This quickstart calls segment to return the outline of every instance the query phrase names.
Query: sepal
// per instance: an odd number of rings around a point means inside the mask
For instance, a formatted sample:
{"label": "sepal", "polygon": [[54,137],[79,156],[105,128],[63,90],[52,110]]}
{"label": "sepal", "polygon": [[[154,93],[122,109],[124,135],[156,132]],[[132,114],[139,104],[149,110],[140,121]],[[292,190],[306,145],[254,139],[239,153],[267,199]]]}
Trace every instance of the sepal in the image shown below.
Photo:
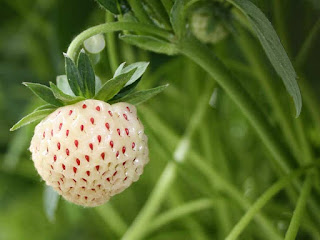
{"label": "sepal", "polygon": [[63,105],[61,101],[55,98],[52,89],[46,86],[41,84],[35,83],[24,82],[23,84],[27,87],[37,96],[41,99],[48,103],[52,105],[58,106],[62,106]]}
{"label": "sepal", "polygon": [[146,101],[155,96],[164,90],[170,85],[168,84],[154,88],[146,90],[134,92],[135,93],[130,94],[111,102],[111,103],[122,102],[126,102],[131,104],[136,105],[140,104]]}

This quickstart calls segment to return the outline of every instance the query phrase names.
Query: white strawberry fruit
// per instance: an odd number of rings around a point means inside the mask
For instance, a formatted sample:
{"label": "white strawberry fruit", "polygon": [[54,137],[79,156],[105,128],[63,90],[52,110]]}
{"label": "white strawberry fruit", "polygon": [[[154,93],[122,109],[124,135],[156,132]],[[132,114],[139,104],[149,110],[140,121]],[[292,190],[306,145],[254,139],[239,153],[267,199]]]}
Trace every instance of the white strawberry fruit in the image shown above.
{"label": "white strawberry fruit", "polygon": [[148,152],[147,137],[144,132],[144,128],[137,115],[136,107],[131,104],[138,104],[148,99],[163,90],[166,86],[131,93],[146,68],[148,63],[136,63],[123,68],[124,64],[120,65],[115,74],[114,78],[108,81],[101,87],[96,89],[96,80],[89,59],[85,53],[81,52],[78,61],[78,67],[66,56],[66,78],[59,78],[58,87],[54,84],[50,83],[51,88],[39,84],[25,83],[36,95],[49,103],[39,108],[18,122],[12,129],[13,130],[39,119],[44,119],[36,126],[30,149],[35,167],[46,184],[52,187],[67,200],[76,204],[89,207],[99,206],[109,200],[112,196],[121,192],[130,186],[133,182],[137,181],[149,159]]}

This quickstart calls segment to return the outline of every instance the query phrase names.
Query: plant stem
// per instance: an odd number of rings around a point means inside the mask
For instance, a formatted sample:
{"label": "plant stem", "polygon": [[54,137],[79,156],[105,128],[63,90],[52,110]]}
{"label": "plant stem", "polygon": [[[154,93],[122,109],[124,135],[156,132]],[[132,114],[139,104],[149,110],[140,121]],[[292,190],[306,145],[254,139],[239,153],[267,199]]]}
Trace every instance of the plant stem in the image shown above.
{"label": "plant stem", "polygon": [[296,171],[285,177],[279,180],[274,184],[257,199],[256,201],[248,210],[238,222],[226,238],[226,240],[233,240],[237,239],[246,227],[258,212],[267,204],[269,200],[279,192],[286,186],[290,183],[293,178],[297,178],[298,177],[305,172],[309,168],[305,168]]}
{"label": "plant stem", "polygon": [[[239,205],[242,209],[246,210],[250,208],[251,204],[249,200],[245,199],[239,191],[229,182],[225,179],[213,168],[208,166],[198,154],[197,156],[194,152],[190,152],[188,160],[200,171],[201,171],[203,175],[207,177],[211,184],[214,189],[218,189],[231,197],[230,198],[235,200]],[[275,228],[267,219],[264,215],[258,213],[255,217],[255,219],[261,228],[264,232],[267,239],[279,240],[283,239]]]}
{"label": "plant stem", "polygon": [[113,22],[111,23],[106,23],[92,27],[84,31],[74,38],[70,45],[68,49],[67,54],[72,60],[75,60],[77,55],[79,52],[82,45],[85,40],[97,34],[125,30],[142,32],[157,36],[168,40],[173,38],[172,35],[168,32],[153,25],[139,23],[129,22]]}
{"label": "plant stem", "polygon": [[[119,58],[117,52],[118,52],[116,44],[115,36],[113,32],[108,32],[110,33],[106,33],[106,42],[108,55],[110,66],[112,72],[113,74],[116,70],[119,64]],[[112,13],[108,11],[106,13],[106,22],[110,23],[113,22],[114,22],[114,17]]]}
{"label": "plant stem", "polygon": [[[286,32],[286,28],[285,23],[286,23],[285,18],[285,13],[288,11],[283,11],[282,8],[282,3],[283,5],[285,1],[273,0],[274,11],[275,15],[275,25],[277,28],[277,32],[282,43],[285,48],[288,55],[290,56],[290,47]],[[290,7],[290,4],[289,5]]]}
{"label": "plant stem", "polygon": [[288,164],[289,158],[281,143],[279,142],[277,137],[274,135],[272,126],[270,124],[266,119],[264,115],[259,109],[255,103],[237,80],[230,72],[223,63],[218,60],[206,46],[191,38],[183,40],[180,44],[180,52],[185,55],[197,63],[213,77],[227,93],[230,97],[239,107],[256,130],[260,137],[274,157],[275,162],[283,173],[288,173],[290,169]]}
{"label": "plant stem", "polygon": [[[188,156],[188,161],[192,164],[205,176],[206,176],[210,183],[210,187],[215,191],[219,190],[227,195],[237,203],[240,205],[242,209],[247,210],[251,204],[248,200],[243,197],[242,193],[235,188],[228,180],[223,178],[219,173],[206,162],[196,153],[190,148]],[[172,131],[154,114],[152,110],[144,107],[143,112],[146,116],[150,122],[155,123],[149,126],[157,133],[158,137],[161,137],[161,141],[167,145],[168,149],[173,150],[173,147],[177,144],[172,144],[166,140],[168,139],[172,139],[172,142],[178,142],[178,136]],[[259,225],[261,229],[263,229],[266,236],[269,236],[269,239],[282,239],[279,235],[277,231],[272,225],[262,214],[258,213],[255,219]],[[161,131],[158,131],[160,127]]]}
{"label": "plant stem", "polygon": [[310,193],[312,188],[312,174],[309,173],[305,182],[302,188],[301,194],[297,203],[296,208],[291,219],[291,221],[288,229],[285,236],[285,240],[293,240],[295,239],[298,232],[301,221],[302,220],[305,207]]}
{"label": "plant stem", "polygon": [[241,48],[242,48],[243,52],[249,61],[253,69],[255,74],[261,85],[267,98],[275,112],[278,121],[291,150],[293,151],[296,158],[300,161],[301,152],[299,151],[300,147],[292,130],[292,125],[289,121],[282,107],[278,96],[272,84],[272,79],[270,79],[268,71],[264,67],[266,64],[263,58],[262,59],[261,51],[257,43],[245,30],[241,29],[240,35],[237,39]]}
{"label": "plant stem", "polygon": [[[159,208],[160,205],[165,196],[165,192],[167,192],[172,183],[176,176],[176,167],[174,163],[170,162],[167,165],[150,196],[140,212],[126,233],[121,240],[132,240],[139,239],[143,233],[146,225],[154,215]],[[192,117],[183,137],[174,152],[174,159],[179,162],[183,162],[187,153],[189,149],[189,143],[194,131],[199,125],[203,117],[208,104],[209,99],[211,95],[212,87],[208,87],[206,92],[203,96],[196,109]]]}
{"label": "plant stem", "polygon": [[295,59],[295,65],[299,68],[301,68],[302,64],[306,61],[308,54],[310,51],[313,44],[317,38],[317,36],[320,30],[320,18],[319,18],[311,30],[307,37],[304,41]]}
{"label": "plant stem", "polygon": [[103,205],[95,208],[96,211],[102,218],[110,227],[118,237],[122,236],[125,232],[127,228],[128,228],[126,223],[124,222],[122,218],[119,214],[110,203],[107,203]]}
{"label": "plant stem", "polygon": [[148,15],[145,11],[143,7],[142,2],[141,0],[128,0],[129,3],[132,8],[133,11],[135,15],[138,19],[141,22],[145,23],[152,24],[152,20],[150,19]]}
{"label": "plant stem", "polygon": [[[197,221],[192,218],[188,216],[187,216],[180,220],[182,221],[182,222],[189,231],[191,238],[195,240],[209,240],[209,239],[206,235],[202,226]],[[175,188],[171,189],[170,188],[170,193],[167,199],[168,204],[170,205],[169,208],[178,206],[182,204],[183,200],[181,199],[179,189],[176,188],[176,186],[172,186]],[[152,137],[153,141],[152,143],[156,152],[155,152],[159,157],[161,159],[167,159],[171,157],[168,153],[168,151],[162,147],[161,148],[157,147],[162,145],[161,144],[153,134],[151,131],[148,136],[154,136]],[[146,230],[148,230],[147,227]]]}
{"label": "plant stem", "polygon": [[154,220],[153,221],[149,227],[148,226],[147,232],[152,232],[166,224],[179,218],[183,217],[192,213],[213,207],[213,201],[210,199],[199,199],[201,200],[196,200],[182,205],[168,211],[160,215]]}
{"label": "plant stem", "polygon": [[171,29],[171,26],[169,18],[167,13],[164,7],[160,1],[158,0],[149,0],[145,1],[145,3],[150,6],[161,25],[164,26],[165,29]]}
{"label": "plant stem", "polygon": [[168,15],[170,15],[172,6],[173,6],[173,4],[172,0],[161,0],[162,3],[167,12]]}
{"label": "plant stem", "polygon": [[[213,126],[213,131],[207,123],[207,120],[200,133],[202,142],[201,143],[204,147],[205,159],[209,160],[211,166],[211,162],[214,161],[213,164],[216,168],[220,169],[223,176],[226,177],[231,177],[230,172],[228,166],[226,157],[223,151],[223,145],[221,144],[220,133],[220,129],[217,118],[215,113],[214,116],[210,118],[210,125]],[[219,229],[220,235],[219,239],[223,239],[227,234],[230,230],[232,226],[230,212],[228,204],[224,199],[215,199],[216,210],[219,220],[220,225]],[[214,132],[214,134],[210,134],[210,132]]]}
{"label": "plant stem", "polygon": [[168,190],[176,176],[176,166],[172,163],[168,163],[166,167],[154,188],[147,201],[138,215],[125,234],[122,238],[122,240],[133,240],[140,239],[143,233],[146,226],[159,208],[162,201],[165,197]]}

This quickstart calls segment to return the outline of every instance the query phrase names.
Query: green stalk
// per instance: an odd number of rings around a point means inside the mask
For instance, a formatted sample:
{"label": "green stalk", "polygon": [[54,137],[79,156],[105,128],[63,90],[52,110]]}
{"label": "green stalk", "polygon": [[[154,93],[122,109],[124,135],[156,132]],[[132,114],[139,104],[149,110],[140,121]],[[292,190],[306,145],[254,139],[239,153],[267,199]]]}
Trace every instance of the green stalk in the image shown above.
{"label": "green stalk", "polygon": [[172,209],[158,216],[151,224],[147,229],[147,233],[150,232],[154,231],[171,222],[177,219],[193,213],[194,212],[201,211],[210,208],[212,208],[214,205],[211,199],[199,199],[201,200],[196,200],[182,205]]}
{"label": "green stalk", "polygon": [[[259,71],[259,67],[261,72],[257,77],[261,82],[265,82],[264,85],[266,89],[266,94],[268,98],[275,110],[278,116],[287,139],[298,160],[300,167],[304,164],[312,163],[313,159],[312,152],[306,136],[306,132],[303,128],[303,124],[301,118],[294,119],[294,125],[299,141],[296,140],[293,134],[288,121],[281,107],[280,102],[276,100],[277,98],[276,94],[274,90],[271,86],[267,87],[271,81],[271,79],[268,79],[268,73],[264,72],[262,68],[261,57],[258,53],[258,49],[254,48],[254,42],[251,42],[249,38],[244,41],[241,41],[242,45],[246,48],[246,53],[252,54],[251,59],[252,64],[255,66],[256,71]],[[318,108],[315,103],[311,98],[312,98],[310,94],[306,93],[303,96],[309,99],[305,103],[311,110],[312,115],[318,114],[320,120],[320,112],[317,110]],[[316,204],[315,200],[310,200],[311,202],[309,206],[311,208],[311,212],[315,217],[319,219],[319,209]],[[292,190],[288,189],[288,194],[293,202],[296,194],[292,192]],[[296,181],[294,186],[300,188]],[[319,119],[315,124],[319,124],[319,130],[320,128]],[[297,149],[300,148],[300,151]],[[303,89],[305,89],[305,85]],[[316,117],[313,118],[316,119]]]}
{"label": "green stalk", "polygon": [[283,173],[288,173],[290,170],[288,163],[290,159],[283,147],[276,136],[272,127],[263,114],[259,109],[254,101],[244,89],[235,77],[230,72],[223,63],[218,60],[206,46],[194,39],[190,38],[180,42],[180,52],[185,55],[197,63],[215,79],[227,93],[230,97],[239,107],[248,119],[257,132],[260,137],[274,157],[275,162]]}
{"label": "green stalk", "polygon": [[[251,205],[250,201],[244,198],[241,192],[237,189],[229,182],[220,175],[216,170],[211,167],[209,167],[207,163],[203,161],[201,157],[193,152],[190,152],[188,160],[192,164],[205,176],[207,177],[211,184],[214,189],[219,190],[223,192],[228,195],[231,199],[235,200],[242,209],[247,210],[249,209]],[[263,231],[266,239],[281,240],[282,238],[278,232],[275,228],[268,220],[265,216],[259,213],[255,217],[255,219]]]}
{"label": "green stalk", "polygon": [[152,20],[150,19],[148,15],[145,11],[143,7],[142,2],[141,0],[128,0],[129,3],[135,15],[138,19],[141,22],[145,23],[152,24]]}
{"label": "green stalk", "polygon": [[[251,204],[248,200],[243,197],[242,193],[238,190],[229,182],[225,179],[214,169],[207,163],[196,153],[191,149],[190,150],[188,156],[188,161],[196,167],[209,181],[214,191],[220,190],[222,192],[226,194],[245,210],[249,208]],[[168,149],[172,150],[174,145],[168,143],[167,139],[172,139],[173,142],[179,142],[179,137],[172,131],[154,114],[152,110],[144,107],[142,112],[148,117],[149,121],[154,123],[150,128],[155,128],[154,131],[157,132],[157,136],[161,138],[161,141],[167,145]],[[255,219],[259,225],[264,231],[265,235],[271,237],[268,239],[282,239],[279,235],[277,231],[272,225],[262,214],[258,213]],[[161,128],[161,131],[158,129]]]}
{"label": "green stalk", "polygon": [[[281,143],[276,135],[274,134],[273,129],[269,122],[267,122],[262,112],[258,108],[254,101],[250,97],[246,91],[242,88],[240,84],[228,70],[210,51],[206,46],[198,42],[197,40],[188,38],[181,42],[180,48],[180,52],[193,60],[207,71],[216,80],[239,107],[251,123],[267,147],[274,157],[275,163],[278,167],[278,170],[282,173],[288,173],[290,170],[288,163],[290,159]],[[319,209],[314,200],[312,200],[310,206],[314,215],[320,220]],[[302,186],[295,180],[295,187],[298,189]]]}
{"label": "green stalk", "polygon": [[[320,112],[318,109],[318,102],[317,98],[311,88],[309,87],[305,77],[303,73],[299,72],[300,77],[299,79],[299,83],[303,97],[305,101],[305,104],[307,107],[314,123],[318,129],[319,132],[320,130]],[[307,36],[302,45],[295,59],[295,64],[296,68],[301,71],[302,65],[305,61],[309,52],[312,48],[312,47],[315,42],[316,38],[319,33],[320,29],[320,18],[319,18]]]}
{"label": "green stalk", "polygon": [[[182,219],[181,220],[185,227],[189,230],[191,238],[195,240],[209,240],[204,231],[203,227],[191,217],[186,216]],[[153,139],[152,143],[154,147],[155,154],[159,155],[159,158],[164,159],[166,159],[171,158],[166,149],[157,147],[162,145],[161,144],[157,139],[151,132],[149,135]],[[181,200],[180,195],[179,189],[178,189],[174,186],[174,188],[170,190],[170,193],[167,200],[170,205],[169,207],[174,207],[178,205],[182,204],[183,201]]]}
{"label": "green stalk", "polygon": [[301,194],[297,203],[296,208],[291,219],[291,221],[288,229],[285,236],[285,240],[293,240],[295,239],[298,232],[299,228],[301,222],[308,198],[311,192],[312,186],[312,174],[308,174],[307,178],[302,188]]}
{"label": "green stalk", "polygon": [[141,239],[145,229],[151,219],[155,214],[159,208],[168,191],[168,190],[176,176],[176,166],[172,163],[168,163],[166,167],[154,188],[147,201],[132,224],[130,226],[125,234],[122,238],[122,240],[132,240]]}
{"label": "green stalk", "polygon": [[105,33],[125,30],[141,32],[160,37],[166,39],[173,39],[172,35],[168,32],[153,25],[147,24],[138,23],[130,22],[114,22],[110,23],[106,23],[92,27],[84,31],[74,38],[70,45],[68,49],[67,54],[72,60],[75,60],[77,55],[79,52],[84,41],[89,38],[97,34],[101,33]]}
{"label": "green stalk", "polygon": [[173,4],[172,0],[161,0],[162,3],[167,12],[168,15],[170,15],[172,6],[173,6]]}
{"label": "green stalk", "polygon": [[[245,47],[245,51],[251,59],[251,63],[256,71],[260,72],[257,76],[262,83],[266,89],[266,94],[274,109],[278,116],[282,129],[283,129],[288,142],[290,143],[291,148],[294,152],[300,166],[304,164],[312,163],[313,159],[312,152],[310,148],[310,145],[307,139],[306,132],[303,128],[303,124],[301,118],[294,119],[294,125],[299,141],[297,141],[290,128],[290,124],[287,119],[276,94],[274,88],[268,83],[273,80],[269,78],[269,74],[263,70],[263,65],[261,57],[258,53],[259,49],[255,48],[255,43],[247,37],[241,41],[241,46]],[[313,115],[318,113],[319,118],[320,120],[320,114],[316,106],[315,102],[308,98],[312,98],[313,97],[307,92],[302,96],[309,99],[304,103],[310,108]],[[311,213],[315,215],[319,219],[319,210],[314,200],[312,200],[310,207],[312,208]],[[289,196],[291,199],[295,199],[294,194],[289,192]],[[303,83],[303,93],[306,87]],[[320,126],[319,120],[315,122]],[[300,151],[297,150],[300,148]]]}
{"label": "green stalk", "polygon": [[[140,239],[144,232],[145,227],[157,211],[159,208],[162,201],[163,200],[168,189],[172,184],[176,176],[176,167],[174,163],[170,162],[167,165],[150,196],[140,212],[123,237],[122,240],[133,240]],[[208,104],[212,87],[209,87],[203,97],[199,102],[195,112],[191,119],[186,131],[174,153],[174,159],[179,162],[183,162],[189,148],[188,146],[193,133],[201,121],[203,117]]]}
{"label": "green stalk", "polygon": [[273,0],[273,6],[275,17],[275,25],[277,29],[277,34],[278,34],[280,39],[288,54],[290,57],[290,51],[289,53],[290,47],[286,32],[286,28],[285,24],[286,22],[284,18],[287,11],[287,8],[285,12],[284,10],[283,12],[282,5],[285,1]]}
{"label": "green stalk", "polygon": [[162,26],[164,26],[165,29],[171,29],[171,26],[168,14],[167,13],[161,2],[158,0],[148,0],[144,2],[146,3],[145,4],[149,5],[149,6],[152,10],[155,15],[155,16]]}
{"label": "green stalk", "polygon": [[240,35],[237,39],[241,47],[251,66],[264,91],[264,92],[274,111],[286,139],[291,149],[294,153],[295,156],[299,161],[301,154],[299,150],[300,148],[296,139],[296,137],[293,133],[292,129],[292,125],[289,121],[282,107],[281,102],[272,84],[272,80],[269,76],[269,72],[265,68],[265,62],[262,58],[260,47],[246,31],[241,30]]}
{"label": "green stalk", "polygon": [[95,208],[94,208],[96,211],[101,217],[110,227],[118,237],[122,236],[125,232],[128,227],[127,225],[119,214],[110,203],[107,203],[103,205]]}
{"label": "green stalk", "polygon": [[[109,61],[111,70],[113,74],[115,72],[120,63],[119,62],[119,58],[117,53],[118,51],[117,49],[115,36],[114,32],[108,32],[110,33],[106,33],[106,41],[108,56]],[[110,23],[113,22],[114,22],[114,16],[111,12],[107,11],[106,14],[106,22]]]}
{"label": "green stalk", "polygon": [[[223,176],[227,177],[231,177],[226,160],[226,156],[224,154],[222,145],[219,138],[220,134],[219,129],[220,129],[215,115],[210,120],[210,125],[212,125],[214,130],[208,126],[207,121],[201,129],[200,133],[201,135],[201,140],[202,140],[201,144],[204,148],[205,159],[210,160],[210,166],[212,161],[215,167],[220,169]],[[228,203],[223,199],[215,200],[216,209],[220,224],[219,231],[221,234],[220,239],[224,238],[230,230],[232,226],[230,212],[228,207]],[[214,134],[210,134],[210,132],[214,132]]]}
{"label": "green stalk", "polygon": [[311,30],[307,37],[304,41],[295,59],[295,65],[299,68],[301,68],[303,63],[305,62],[310,51],[317,38],[317,36],[320,30],[320,18],[319,18]]}
{"label": "green stalk", "polygon": [[226,238],[226,240],[233,240],[238,239],[238,238],[243,231],[254,217],[268,202],[270,200],[285,187],[290,184],[293,178],[298,178],[301,174],[305,173],[308,168],[303,168],[305,169],[300,169],[283,178],[279,180],[274,184],[257,199],[256,201],[248,210],[238,222]]}

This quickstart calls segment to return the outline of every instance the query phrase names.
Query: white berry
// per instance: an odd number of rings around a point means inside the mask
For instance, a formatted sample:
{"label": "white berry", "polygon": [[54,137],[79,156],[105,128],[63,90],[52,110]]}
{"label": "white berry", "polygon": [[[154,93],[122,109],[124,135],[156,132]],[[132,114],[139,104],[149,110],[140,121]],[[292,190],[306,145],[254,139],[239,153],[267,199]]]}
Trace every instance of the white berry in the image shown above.
{"label": "white berry", "polygon": [[35,166],[39,174],[47,184],[51,186],[67,200],[76,204],[91,207],[100,205],[109,200],[112,196],[121,192],[130,186],[132,182],[137,181],[149,159],[148,154],[147,137],[144,133],[144,128],[137,116],[136,109],[133,105],[121,102],[112,105],[98,100],[85,100],[72,105],[59,108],[38,124],[31,142],[30,149]]}

